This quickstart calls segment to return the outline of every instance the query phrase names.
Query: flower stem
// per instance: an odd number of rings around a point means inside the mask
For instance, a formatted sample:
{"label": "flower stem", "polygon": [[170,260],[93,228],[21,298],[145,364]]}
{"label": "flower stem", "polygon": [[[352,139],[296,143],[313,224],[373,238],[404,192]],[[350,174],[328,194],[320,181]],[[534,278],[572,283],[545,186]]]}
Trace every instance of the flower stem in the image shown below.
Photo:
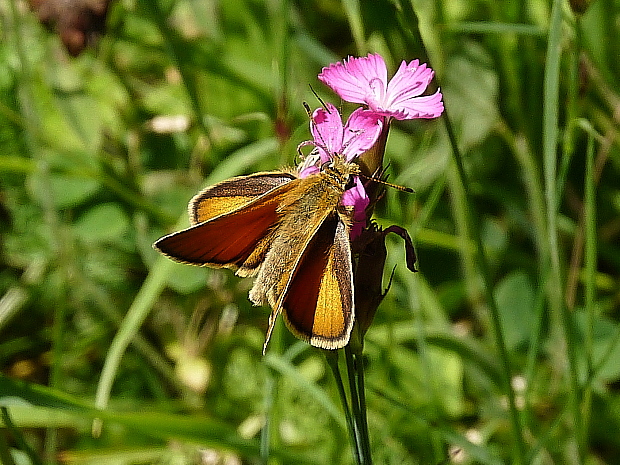
{"label": "flower stem", "polygon": [[340,372],[338,363],[339,353],[337,350],[325,350],[324,352],[326,360],[334,376],[344,412],[350,440],[353,447],[353,451],[356,462],[359,465],[363,463],[361,460],[361,451],[358,445],[358,443],[355,426],[353,417],[352,417],[343,381]]}
{"label": "flower stem", "polygon": [[362,456],[361,464],[372,464],[369,436],[367,422],[366,408],[364,388],[364,380],[363,365],[361,362],[361,354],[353,350],[350,344],[345,347],[345,352],[351,397],[352,408],[356,437]]}
{"label": "flower stem", "polygon": [[369,437],[367,424],[366,405],[365,401],[363,367],[361,363],[360,354],[356,353],[348,344],[345,348],[345,355],[349,385],[350,404],[346,392],[338,363],[339,356],[338,351],[325,351],[325,356],[334,376],[344,411],[355,460],[358,465],[372,465]]}

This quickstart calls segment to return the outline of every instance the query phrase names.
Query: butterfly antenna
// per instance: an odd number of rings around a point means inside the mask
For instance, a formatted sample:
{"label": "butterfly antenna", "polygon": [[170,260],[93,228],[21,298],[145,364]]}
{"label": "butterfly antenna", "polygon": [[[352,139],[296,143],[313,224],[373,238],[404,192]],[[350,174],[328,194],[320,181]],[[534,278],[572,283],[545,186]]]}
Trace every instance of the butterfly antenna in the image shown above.
{"label": "butterfly antenna", "polygon": [[362,174],[360,174],[360,176],[368,180],[374,181],[375,182],[395,189],[404,192],[411,193],[415,193],[415,190],[411,188],[402,186],[385,181],[384,180],[373,177],[366,176]]}
{"label": "butterfly antenna", "polygon": [[317,93],[312,86],[313,85],[309,85],[310,89],[313,94],[317,99],[325,110],[329,112],[329,111],[324,101],[323,100]]}
{"label": "butterfly antenna", "polygon": [[311,108],[310,107],[307,102],[303,101],[302,104],[304,107],[306,111],[308,116],[311,120],[313,119],[312,114]]}

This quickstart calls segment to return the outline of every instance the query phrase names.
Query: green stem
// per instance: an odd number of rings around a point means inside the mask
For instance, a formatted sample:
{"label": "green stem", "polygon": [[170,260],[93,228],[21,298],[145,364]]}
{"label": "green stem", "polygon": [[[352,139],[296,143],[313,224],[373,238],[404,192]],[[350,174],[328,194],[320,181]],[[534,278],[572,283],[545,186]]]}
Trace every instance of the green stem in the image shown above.
{"label": "green stem", "polygon": [[353,447],[354,457],[358,465],[362,465],[360,450],[357,439],[354,421],[348,401],[344,385],[338,364],[339,352],[334,350],[325,350],[324,353],[328,364],[333,374],[335,380],[345,415],[350,441]]}
{"label": "green stem", "polygon": [[526,191],[526,197],[528,204],[528,209],[534,225],[534,230],[532,239],[536,245],[539,264],[539,271],[542,275],[548,267],[549,247],[547,239],[547,226],[545,216],[545,202],[542,181],[540,177],[540,167],[537,162],[536,158],[528,144],[525,135],[521,134],[514,134],[503,120],[497,127],[497,131],[511,148],[512,153],[517,161],[520,165],[524,187]]}
{"label": "green stem", "polygon": [[372,462],[369,451],[369,446],[365,440],[369,436],[363,432],[366,428],[362,421],[360,398],[358,390],[357,374],[356,374],[354,357],[351,349],[349,345],[344,348],[347,368],[347,373],[349,385],[349,390],[351,403],[351,407],[356,445],[360,455],[360,465],[370,465]]}
{"label": "green stem", "polygon": [[372,460],[368,427],[366,402],[365,393],[365,386],[363,361],[361,351],[358,352],[352,349],[353,348],[349,345],[345,347],[345,353],[350,351],[354,375],[356,388],[359,404],[358,408],[359,414],[356,418],[358,427],[357,428],[361,436],[361,444],[366,460],[364,463],[372,464]]}
{"label": "green stem", "polygon": [[[116,335],[111,344],[105,360],[95,397],[95,408],[102,409],[107,407],[113,382],[117,372],[122,357],[127,347],[139,330],[142,323],[148,314],[154,302],[164,287],[170,272],[170,268],[176,264],[162,255],[156,262],[130,307]],[[97,436],[100,432],[101,423],[96,421],[93,425],[93,433]]]}
{"label": "green stem", "polygon": [[265,405],[265,424],[261,430],[260,443],[260,456],[264,463],[268,463],[268,460],[270,452],[270,442],[272,418],[274,407],[274,403],[276,387],[276,382],[274,379],[274,374],[270,372],[267,377],[265,385],[265,397],[264,401]]}
{"label": "green stem", "polygon": [[[568,360],[569,401],[571,409],[576,438],[583,438],[582,430],[583,424],[579,399],[580,390],[577,373],[576,342],[574,338],[573,316],[563,301],[563,289],[558,236],[557,212],[559,204],[558,200],[557,155],[559,127],[559,92],[562,31],[562,0],[553,0],[543,86],[543,165],[547,220],[547,228],[551,265],[549,282],[547,287],[549,306],[552,317],[552,328],[558,328],[563,334],[552,334],[552,343],[555,338],[565,350]],[[577,444],[580,463],[583,463],[584,452],[579,439]]]}
{"label": "green stem", "polygon": [[[595,193],[594,154],[594,138],[589,134],[586,157],[584,217],[585,237],[585,270],[586,274],[585,285],[585,311],[587,318],[587,324],[585,328],[584,347],[587,358],[587,368],[588,376],[591,377],[594,371],[593,348],[594,336],[593,331],[595,320],[596,279],[597,259],[596,214]],[[592,391],[591,382],[584,387],[583,400],[584,423],[581,439],[581,449],[586,450],[590,416],[589,415],[592,398]]]}
{"label": "green stem", "polygon": [[32,465],[43,465],[43,461],[38,456],[35,451],[28,443],[17,427],[13,423],[10,417],[7,407],[2,406],[0,409],[1,419],[3,424],[11,433],[17,445],[28,457]]}

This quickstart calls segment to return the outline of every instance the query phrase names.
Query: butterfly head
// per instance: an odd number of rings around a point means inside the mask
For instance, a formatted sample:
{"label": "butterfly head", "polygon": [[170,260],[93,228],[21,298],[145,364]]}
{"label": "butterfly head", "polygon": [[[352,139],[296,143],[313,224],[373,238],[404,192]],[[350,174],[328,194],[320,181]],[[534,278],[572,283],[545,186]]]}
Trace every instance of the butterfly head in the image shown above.
{"label": "butterfly head", "polygon": [[321,167],[320,172],[325,175],[344,190],[352,187],[354,183],[354,177],[360,175],[360,168],[356,163],[347,162],[343,156],[336,154],[328,161],[322,164]]}

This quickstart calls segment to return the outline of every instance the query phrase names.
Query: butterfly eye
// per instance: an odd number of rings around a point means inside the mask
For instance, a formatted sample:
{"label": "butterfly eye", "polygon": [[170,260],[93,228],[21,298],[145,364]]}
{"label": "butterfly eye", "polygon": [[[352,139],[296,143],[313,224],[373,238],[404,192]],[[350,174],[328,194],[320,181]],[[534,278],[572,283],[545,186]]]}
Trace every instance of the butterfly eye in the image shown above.
{"label": "butterfly eye", "polygon": [[350,175],[348,176],[348,180],[345,186],[345,190],[348,190],[354,187],[355,185],[355,181],[354,176]]}

